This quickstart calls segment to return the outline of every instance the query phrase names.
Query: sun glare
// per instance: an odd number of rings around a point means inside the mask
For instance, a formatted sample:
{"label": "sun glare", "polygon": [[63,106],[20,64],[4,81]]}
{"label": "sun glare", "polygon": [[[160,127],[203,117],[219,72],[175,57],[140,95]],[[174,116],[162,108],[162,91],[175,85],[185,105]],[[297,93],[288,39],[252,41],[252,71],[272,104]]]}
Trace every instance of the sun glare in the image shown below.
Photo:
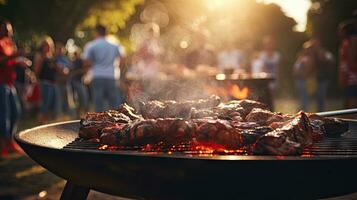
{"label": "sun glare", "polygon": [[212,10],[221,9],[228,6],[233,2],[240,1],[238,0],[206,0],[205,2],[208,8],[208,9]]}

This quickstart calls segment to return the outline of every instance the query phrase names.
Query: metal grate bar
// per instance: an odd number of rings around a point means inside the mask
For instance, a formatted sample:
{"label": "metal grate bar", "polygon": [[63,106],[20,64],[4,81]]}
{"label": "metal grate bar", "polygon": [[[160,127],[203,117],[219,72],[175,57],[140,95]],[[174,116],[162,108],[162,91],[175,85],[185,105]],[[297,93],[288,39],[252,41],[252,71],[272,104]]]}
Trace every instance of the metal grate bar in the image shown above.
{"label": "metal grate bar", "polygon": [[[320,157],[329,156],[357,156],[357,131],[354,129],[350,130],[344,137],[332,138],[326,138],[319,142],[315,144],[304,149],[302,156],[316,156]],[[159,152],[164,153],[171,152],[189,154],[194,155],[201,154],[205,154],[244,155],[248,155],[247,151],[243,149],[235,151],[216,151],[204,149],[199,149],[197,150],[193,148],[188,144],[179,144],[181,145],[171,146],[172,147],[158,145],[153,147],[149,149],[142,146],[135,146],[121,147],[109,148],[109,150],[123,150],[143,152]],[[95,150],[101,151],[99,149],[102,145],[95,141],[86,140],[78,138],[72,142],[65,146],[64,149]]]}

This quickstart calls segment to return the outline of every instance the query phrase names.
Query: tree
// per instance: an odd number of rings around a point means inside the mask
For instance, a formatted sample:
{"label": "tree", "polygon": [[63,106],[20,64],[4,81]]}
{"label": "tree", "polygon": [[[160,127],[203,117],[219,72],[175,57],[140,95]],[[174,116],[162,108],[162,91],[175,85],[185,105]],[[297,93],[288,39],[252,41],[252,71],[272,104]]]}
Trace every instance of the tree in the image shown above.
{"label": "tree", "polygon": [[[285,15],[285,14],[277,4],[265,4],[250,0],[226,0],[222,1],[218,0],[193,0],[189,1],[185,0],[168,0],[152,1],[148,0],[143,4],[140,13],[136,13],[135,23],[140,23],[140,15],[146,8],[158,3],[164,5],[166,11],[169,17],[169,24],[161,28],[162,37],[166,51],[173,51],[175,62],[179,61],[183,57],[195,46],[195,32],[206,30],[211,33],[209,39],[209,43],[213,44],[217,50],[232,42],[236,47],[241,49],[246,52],[250,53],[255,50],[259,50],[264,36],[270,35],[276,39],[278,49],[282,54],[282,61],[281,76],[283,79],[281,84],[287,92],[292,86],[291,70],[296,57],[296,53],[300,50],[303,42],[307,39],[305,33],[296,32],[292,29],[296,24],[295,20]],[[179,46],[181,41],[185,41],[189,44],[187,48],[183,49]]]}
{"label": "tree", "polygon": [[104,1],[98,0],[25,0],[9,0],[4,4],[0,4],[0,13],[11,21],[22,39],[32,39],[32,36],[36,34],[47,34],[54,38],[57,41],[65,42],[69,38],[74,36],[74,34],[78,27],[92,28],[98,21],[105,25],[109,25],[111,32],[116,32],[125,27],[125,22],[128,17],[133,14],[135,5],[143,1],[140,0],[132,0],[128,1],[122,0],[108,0]]}

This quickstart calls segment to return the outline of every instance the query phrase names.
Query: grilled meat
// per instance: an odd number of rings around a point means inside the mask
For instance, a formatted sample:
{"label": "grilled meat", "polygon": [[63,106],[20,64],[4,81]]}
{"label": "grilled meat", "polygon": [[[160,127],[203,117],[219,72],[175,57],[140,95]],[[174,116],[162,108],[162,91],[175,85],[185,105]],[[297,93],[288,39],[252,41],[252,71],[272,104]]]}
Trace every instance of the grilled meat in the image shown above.
{"label": "grilled meat", "polygon": [[325,135],[332,136],[339,135],[348,130],[348,124],[338,119],[321,117],[315,114],[306,114],[301,112],[294,116],[269,111],[264,104],[249,100],[233,101],[226,103],[220,103],[219,97],[213,96],[206,100],[177,102],[173,101],[150,101],[141,105],[140,110],[141,115],[136,113],[135,109],[126,104],[121,105],[117,111],[113,110],[97,113],[88,113],[80,122],[79,136],[88,139],[99,139],[102,144],[124,146],[154,144],[162,143],[166,145],[174,145],[182,143],[205,144],[216,144],[227,149],[250,149],[252,153],[263,155],[298,155],[307,146],[322,139]]}
{"label": "grilled meat", "polygon": [[252,110],[254,108],[268,109],[267,105],[264,104],[256,101],[246,99],[246,100],[231,101],[226,104],[229,106],[240,107],[244,109],[242,110],[241,111],[241,116],[244,117],[249,114]]}
{"label": "grilled meat", "polygon": [[180,102],[172,101],[150,101],[146,103],[142,102],[141,101],[140,108],[140,112],[143,116],[143,117],[147,119],[166,118],[172,118],[176,117],[183,118],[190,118],[191,110],[193,108],[199,109],[210,108],[217,106],[220,102],[220,98],[217,96],[213,95],[207,99],[202,99],[195,101],[184,101]]}
{"label": "grilled meat", "polygon": [[142,116],[137,114],[136,113],[134,108],[125,103],[121,105],[118,110],[121,114],[122,113],[130,118],[131,120],[140,119],[142,118]]}
{"label": "grilled meat", "polygon": [[325,134],[331,137],[335,136],[339,136],[347,131],[348,131],[348,123],[343,121],[339,119],[326,117],[322,117],[318,115],[314,114],[308,114],[308,116],[311,122],[313,128],[315,132],[322,132],[322,134]]}
{"label": "grilled meat", "polygon": [[162,142],[165,144],[178,144],[184,142],[195,142],[214,143],[219,144],[229,149],[239,148],[253,143],[259,137],[272,130],[270,127],[264,127],[253,125],[249,122],[244,126],[244,122],[240,122],[241,129],[230,121],[217,119],[214,120],[210,119],[187,120],[175,118],[168,118],[164,119],[161,118],[157,119],[152,119],[138,120],[129,125],[119,126],[118,125],[103,129],[100,139],[101,142],[107,144],[113,144],[113,143],[120,146],[135,145],[154,144],[158,142]]}
{"label": "grilled meat", "polygon": [[96,113],[94,112],[89,112],[85,117],[80,120],[80,124],[79,135],[80,137],[88,139],[93,138],[98,138],[101,134],[102,129],[117,124],[125,124],[131,122],[130,118],[124,114],[118,111],[112,110],[108,110],[108,111]]}
{"label": "grilled meat", "polygon": [[305,147],[312,144],[313,141],[312,136],[312,128],[310,124],[309,120],[305,113],[301,112],[298,115],[282,127],[274,130],[260,137],[256,142],[253,147],[253,151],[258,154],[269,155],[296,155],[300,154]]}

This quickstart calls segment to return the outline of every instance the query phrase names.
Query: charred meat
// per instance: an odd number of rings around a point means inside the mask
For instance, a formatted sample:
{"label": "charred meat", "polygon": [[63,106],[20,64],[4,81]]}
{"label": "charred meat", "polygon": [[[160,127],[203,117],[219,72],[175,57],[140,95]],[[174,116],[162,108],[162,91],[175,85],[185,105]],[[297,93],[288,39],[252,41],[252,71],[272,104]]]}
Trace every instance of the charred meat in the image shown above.
{"label": "charred meat", "polygon": [[321,117],[315,114],[308,114],[301,112],[295,115],[287,115],[269,111],[264,104],[250,100],[231,101],[227,103],[221,103],[219,97],[213,96],[204,100],[179,102],[173,101],[151,101],[142,103],[138,112],[133,108],[125,103],[117,109],[98,113],[89,112],[80,122],[79,137],[87,139],[97,139],[103,144],[119,146],[136,146],[161,144],[170,145],[176,145],[181,143],[198,144],[214,144],[229,150],[246,148],[251,154],[266,155],[299,155],[303,149],[326,136],[337,136],[348,130],[348,124],[338,119]]}

